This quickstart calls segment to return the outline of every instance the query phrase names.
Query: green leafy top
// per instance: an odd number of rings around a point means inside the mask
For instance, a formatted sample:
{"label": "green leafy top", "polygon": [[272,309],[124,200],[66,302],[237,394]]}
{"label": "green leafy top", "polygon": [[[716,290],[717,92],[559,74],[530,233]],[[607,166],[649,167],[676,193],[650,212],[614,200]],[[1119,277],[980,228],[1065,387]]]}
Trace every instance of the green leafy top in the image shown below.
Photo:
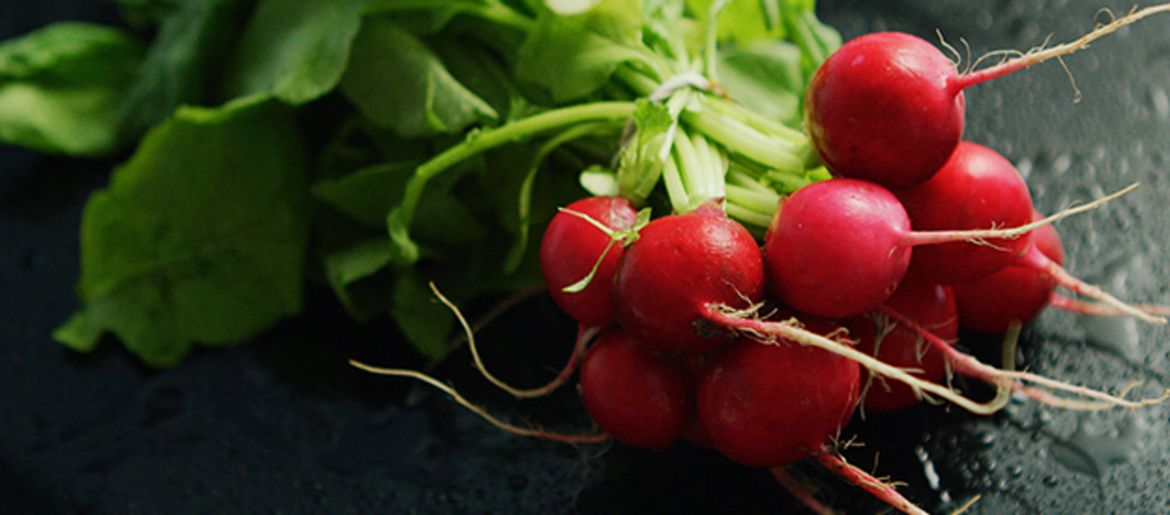
{"label": "green leafy top", "polygon": [[721,198],[731,215],[759,231],[775,209],[777,194],[822,176],[798,127],[804,83],[840,38],[816,19],[809,0],[118,0],[135,31],[81,24],[59,24],[0,45],[0,140],[51,152],[97,157],[136,147],[133,155],[89,201],[82,220],[81,310],[54,335],[75,350],[91,350],[109,332],[152,366],[173,365],[196,345],[226,345],[243,341],[300,309],[303,284],[309,278],[321,278],[358,320],[383,314],[394,319],[403,337],[432,360],[444,357],[454,320],[426,285],[435,280],[456,303],[539,285],[537,240],[556,208],[592,191],[624,195],[664,213]]}

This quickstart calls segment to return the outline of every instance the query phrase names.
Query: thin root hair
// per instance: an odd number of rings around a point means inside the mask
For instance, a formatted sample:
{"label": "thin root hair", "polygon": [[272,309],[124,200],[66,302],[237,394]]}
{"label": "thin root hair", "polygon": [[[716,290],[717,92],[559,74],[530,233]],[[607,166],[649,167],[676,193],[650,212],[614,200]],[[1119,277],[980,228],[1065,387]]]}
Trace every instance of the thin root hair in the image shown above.
{"label": "thin root hair", "polygon": [[537,438],[571,444],[589,444],[607,442],[611,437],[607,434],[600,431],[592,433],[574,434],[569,434],[547,431],[535,426],[519,426],[502,420],[492,415],[485,409],[469,401],[451,386],[429,375],[415,370],[378,367],[366,364],[357,360],[351,359],[349,365],[373,374],[411,378],[429,385],[445,393],[457,403],[497,428],[517,435]]}

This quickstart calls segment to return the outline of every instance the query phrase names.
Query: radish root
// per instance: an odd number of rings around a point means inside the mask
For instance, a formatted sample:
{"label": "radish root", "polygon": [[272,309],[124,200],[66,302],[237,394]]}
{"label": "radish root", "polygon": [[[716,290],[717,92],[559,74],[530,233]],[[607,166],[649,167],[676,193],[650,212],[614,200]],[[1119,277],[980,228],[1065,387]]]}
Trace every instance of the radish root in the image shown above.
{"label": "radish root", "polygon": [[884,482],[861,469],[849,463],[840,455],[826,449],[814,456],[823,467],[849,482],[863,489],[894,508],[904,513],[919,515],[925,515],[928,513],[917,506],[903,496],[892,486]]}
{"label": "radish root", "polygon": [[1047,48],[1036,49],[1028,52],[1021,57],[967,73],[959,77],[952,86],[957,91],[972,85],[997,78],[1048,60],[1065,56],[1086,48],[1094,41],[1115,32],[1121,28],[1158,13],[1170,12],[1170,4],[1163,4],[1140,9],[1133,8],[1124,16],[1112,19],[1109,23],[1096,24],[1094,30],[1073,41]]}
{"label": "radish root", "polygon": [[788,467],[784,466],[775,466],[769,470],[775,480],[798,501],[812,512],[819,515],[834,515],[834,511],[819,501],[804,483],[792,475]]}
{"label": "radish root", "polygon": [[952,511],[950,515],[960,515],[964,513],[970,509],[974,505],[981,500],[982,495],[975,495],[953,511]]}
{"label": "radish root", "polygon": [[1155,325],[1163,325],[1167,323],[1167,318],[1148,313],[1139,307],[1128,304],[1096,286],[1087,283],[1069,274],[1063,267],[1051,260],[1041,259],[1033,255],[1024,260],[1024,264],[1050,277],[1059,284],[1080,295],[1096,299],[1106,306],[1113,308],[1127,315]]}
{"label": "radish root", "polygon": [[[988,403],[980,403],[943,386],[912,375],[905,369],[887,364],[846,344],[803,329],[799,321],[794,318],[781,322],[764,321],[751,317],[746,310],[737,310],[721,305],[708,305],[704,316],[710,321],[749,335],[766,344],[777,344],[779,339],[789,340],[799,344],[818,348],[854,361],[873,373],[902,382],[908,386],[919,396],[930,394],[954,403],[975,414],[987,415],[997,412],[1006,405],[1006,401],[1001,394]],[[1004,385],[996,385],[998,389],[1003,389]]]}
{"label": "radish root", "polygon": [[[1132,384],[1123,389],[1118,397],[1098,390],[1071,384],[1028,372],[1002,370],[983,363],[974,357],[959,351],[948,343],[895,310],[883,306],[879,310],[899,324],[914,331],[932,345],[961,374],[981,380],[1000,388],[1010,388],[1044,404],[1068,409],[1088,411],[1108,409],[1116,407],[1137,408],[1160,404],[1170,398],[1170,389],[1166,389],[1160,397],[1137,400],[1130,400],[1123,397],[1138,385]],[[1086,401],[1060,397],[1049,392],[1026,386],[1025,381],[1051,390],[1060,391],[1094,400]]]}
{"label": "radish root", "polygon": [[995,247],[987,239],[1015,239],[1025,235],[1035,229],[1078,214],[1095,209],[1107,203],[1117,199],[1133,191],[1139,187],[1139,183],[1134,183],[1113,193],[1079,206],[1073,206],[1045,218],[1022,225],[1010,228],[999,228],[968,230],[917,231],[907,234],[905,243],[911,245],[918,245],[948,243],[958,241],[965,241],[978,245]]}
{"label": "radish root", "polygon": [[518,426],[504,421],[488,413],[485,409],[470,402],[449,385],[443,383],[433,377],[418,371],[403,369],[375,367],[356,360],[350,360],[349,364],[364,371],[380,375],[411,378],[427,384],[443,392],[449,396],[456,402],[499,429],[518,435],[571,444],[583,444],[600,443],[608,441],[611,437],[603,432],[580,434],[566,434],[548,431],[536,428]]}
{"label": "radish root", "polygon": [[[1070,297],[1054,292],[1049,299],[1048,304],[1056,308],[1074,313],[1093,316],[1132,316],[1127,312],[1107,304],[1086,301]],[[1147,304],[1133,304],[1131,306],[1147,314],[1157,316],[1170,316],[1170,306]]]}
{"label": "radish root", "polygon": [[462,328],[472,356],[475,368],[490,382],[494,385],[517,398],[534,398],[548,395],[567,382],[575,371],[589,342],[600,332],[601,327],[580,327],[573,350],[568,361],[555,378],[543,386],[528,389],[516,388],[492,375],[483,362],[479,353],[475,339],[474,331],[456,305],[442,294],[433,282],[428,285],[438,300],[453,313]]}

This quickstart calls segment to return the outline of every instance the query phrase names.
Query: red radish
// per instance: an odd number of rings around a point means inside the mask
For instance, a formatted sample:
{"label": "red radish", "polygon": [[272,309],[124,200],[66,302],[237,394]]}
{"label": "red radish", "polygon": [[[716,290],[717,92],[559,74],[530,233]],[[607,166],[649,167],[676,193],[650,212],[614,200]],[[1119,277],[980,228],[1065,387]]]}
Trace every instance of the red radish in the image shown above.
{"label": "red radish", "polygon": [[688,213],[662,217],[651,222],[640,231],[638,240],[628,248],[617,272],[616,298],[617,318],[628,333],[652,351],[669,355],[696,356],[710,352],[731,339],[730,331],[707,321],[704,316],[707,306],[717,304],[746,307],[762,299],[764,292],[764,275],[762,257],[757,243],[742,225],[726,217],[716,205],[708,204]]}
{"label": "red radish", "polygon": [[953,63],[928,42],[909,34],[885,32],[869,34],[849,41],[825,60],[810,81],[806,102],[806,128],[821,160],[836,175],[873,181],[893,189],[911,186],[928,178],[945,162],[959,141],[963,132],[965,103]]}
{"label": "red radish", "polygon": [[893,194],[873,182],[850,179],[831,179],[803,187],[782,203],[766,236],[764,247],[769,283],[773,293],[781,300],[799,311],[831,318],[842,318],[867,312],[881,303],[893,293],[910,263],[911,247],[904,241],[910,232],[910,223],[905,211]]}
{"label": "red radish", "polygon": [[586,354],[580,369],[580,385],[583,402],[589,414],[598,425],[617,440],[630,445],[661,450],[667,448],[680,438],[692,420],[694,383],[690,372],[680,365],[648,352],[627,335],[618,329],[602,334]]}
{"label": "red radish", "polygon": [[[909,215],[913,229],[917,231],[983,229],[994,227],[1015,227],[1031,222],[1033,210],[1031,196],[1023,179],[1010,162],[992,149],[975,143],[965,141],[960,143],[949,160],[930,180],[897,194]],[[1018,260],[1029,249],[1030,237],[1022,237],[1012,240],[999,239],[987,240],[988,246],[975,246],[965,242],[949,243],[916,249],[911,267],[924,277],[939,283],[950,284],[974,280],[999,270]]]}
{"label": "red radish", "polygon": [[[1034,212],[1026,184],[1012,165],[992,149],[970,142],[962,142],[944,167],[928,181],[897,194],[910,218],[916,234],[941,234],[947,231],[979,230],[991,227],[1043,227],[1045,223],[1032,221]],[[1013,264],[1028,267],[1079,294],[1095,298],[1127,314],[1155,324],[1164,324],[1167,320],[1144,312],[1115,298],[1107,293],[1072,276],[1056,262],[1050,259],[1032,243],[1032,234],[1013,239],[986,238],[981,246],[972,245],[970,241],[947,243],[916,249],[910,269],[930,280],[946,284],[955,284],[979,279]],[[1108,196],[1045,219],[1050,220],[1086,210],[1131,191],[1136,184]]]}
{"label": "red radish", "polygon": [[[903,206],[891,192],[875,183],[854,179],[830,179],[805,186],[784,201],[776,213],[765,240],[764,251],[769,283],[773,293],[781,300],[799,311],[828,318],[843,318],[866,313],[877,307],[894,292],[911,262],[911,247],[920,245],[949,244],[963,245],[973,250],[983,250],[970,242],[985,238],[1025,234],[1028,228],[1023,226],[1002,230],[936,231],[911,231],[909,218]],[[964,266],[960,260],[954,266]]]}
{"label": "red radish", "polygon": [[[934,349],[911,328],[903,327],[876,313],[855,318],[847,322],[851,337],[858,340],[858,348],[888,364],[899,367],[920,370],[912,375],[937,383],[943,382],[946,372],[946,366],[942,354]],[[927,281],[910,273],[884,306],[908,317],[943,340],[953,341],[957,338],[959,325],[954,294],[951,288]],[[909,387],[901,383],[872,377],[863,397],[864,409],[875,411],[892,411],[904,409],[916,405],[919,399]]]}
{"label": "red radish", "polygon": [[958,143],[963,131],[965,105],[963,90],[973,85],[1002,76],[1038,63],[1072,53],[1085,47],[1092,41],[1149,15],[1170,10],[1170,5],[1161,5],[1130,12],[1069,43],[1031,52],[996,65],[960,74],[950,60],[934,46],[917,37],[902,33],[872,33],[849,41],[824,61],[810,82],[806,102],[806,125],[812,142],[822,160],[835,175],[870,180],[894,189],[912,186],[929,178],[947,159]]}
{"label": "red radish", "polygon": [[[560,308],[572,318],[584,325],[606,325],[614,319],[613,292],[613,277],[624,250],[621,244],[613,244],[614,238],[579,215],[584,215],[615,231],[626,231],[634,226],[637,214],[629,201],[619,197],[590,197],[573,202],[553,218],[544,234],[540,251],[541,268],[549,294]],[[596,265],[596,271],[588,285],[578,292],[567,292],[563,289],[588,276]]]}
{"label": "red radish", "polygon": [[699,417],[709,433],[715,448],[732,460],[751,466],[772,466],[792,463],[817,453],[847,424],[855,410],[860,386],[860,371],[857,363],[847,358],[785,340],[768,345],[745,339],[730,347],[716,357],[700,380],[696,400]]}
{"label": "red radish", "polygon": [[[983,278],[953,286],[958,310],[960,326],[965,329],[987,333],[1003,333],[1013,322],[1026,323],[1032,320],[1047,304],[1057,284],[1052,278],[1030,267],[1018,264],[1010,266]],[[1051,225],[1035,229],[1033,236],[1033,244],[1038,251],[1058,265],[1063,265],[1064,255],[1058,233]],[[1043,216],[1035,212],[1034,218],[1039,219]]]}

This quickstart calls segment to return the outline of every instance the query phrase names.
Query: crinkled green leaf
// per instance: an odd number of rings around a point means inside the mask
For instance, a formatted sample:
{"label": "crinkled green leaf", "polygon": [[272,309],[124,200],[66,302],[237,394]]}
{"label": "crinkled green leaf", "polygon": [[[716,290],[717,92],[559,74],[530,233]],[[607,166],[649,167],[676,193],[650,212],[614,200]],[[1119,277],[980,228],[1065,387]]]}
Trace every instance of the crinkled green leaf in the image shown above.
{"label": "crinkled green leaf", "polygon": [[130,161],[116,170],[109,186],[91,196],[82,218],[81,278],[78,292],[85,306],[54,335],[65,344],[82,351],[93,348],[99,335],[110,331],[149,366],[172,366],[195,345],[227,346],[247,340],[280,319],[300,311],[309,215],[306,156],[290,110],[271,102],[232,103],[218,109],[182,108],[173,118],[149,132]]}
{"label": "crinkled green leaf", "polygon": [[349,66],[341,82],[341,89],[366,117],[407,137],[459,132],[476,122],[496,120],[497,114],[494,109],[453,77],[435,54],[418,39],[386,18],[366,19],[353,45]]}
{"label": "crinkled green leaf", "polygon": [[224,80],[226,96],[233,97],[270,93],[290,104],[301,104],[315,99],[330,91],[337,85],[345,71],[351,46],[361,24],[361,0],[268,0],[260,2],[235,48]]}
{"label": "crinkled green leaf", "polygon": [[390,307],[392,276],[388,268],[390,264],[392,255],[389,241],[385,237],[360,241],[353,245],[328,254],[323,261],[326,278],[331,287],[351,315],[360,320],[365,320]]}
{"label": "crinkled green leaf", "polygon": [[527,100],[520,94],[510,75],[509,71],[499,59],[476,42],[451,39],[442,39],[434,43],[434,49],[453,77],[484,101],[504,120],[511,120],[529,114],[530,106]]}
{"label": "crinkled green leaf", "polygon": [[[313,193],[331,206],[341,211],[360,223],[373,227],[384,227],[386,216],[390,208],[401,201],[406,182],[415,171],[415,162],[399,162],[378,165],[362,169],[342,177],[320,182],[313,187]],[[451,193],[452,179],[458,178],[458,174],[450,174],[454,176],[437,182],[421,197],[416,217],[418,223],[413,234],[420,243],[438,248],[455,249],[486,236],[486,229],[468,209],[467,204]]]}
{"label": "crinkled green leaf", "polygon": [[801,105],[805,89],[805,80],[801,65],[801,51],[795,45],[780,41],[759,41],[748,45],[729,47],[720,51],[718,68],[720,83],[735,100],[759,114],[790,126],[798,126],[801,121]]}
{"label": "crinkled green leaf", "polygon": [[120,29],[80,23],[58,23],[0,44],[0,141],[24,146],[44,152],[83,156],[99,156],[115,152],[124,144],[120,134],[121,110],[127,89],[133,84],[136,70],[143,59],[144,48],[140,42]]}
{"label": "crinkled green leaf", "polygon": [[314,195],[323,200],[329,205],[362,224],[376,228],[383,226],[388,208],[401,199],[406,182],[415,169],[417,164],[413,162],[392,162],[367,167],[341,177],[318,182],[312,189]]}
{"label": "crinkled green leaf", "polygon": [[149,6],[160,24],[147,56],[138,72],[138,79],[129,90],[123,111],[123,131],[128,137],[137,138],[146,130],[169,118],[180,105],[208,105],[213,103],[211,80],[216,77],[242,22],[245,4],[242,0],[177,0]]}
{"label": "crinkled green leaf", "polygon": [[545,88],[555,102],[577,99],[589,95],[603,85],[621,63],[647,61],[647,52],[641,41],[642,29],[642,8],[640,0],[604,0],[585,12],[574,15],[560,15],[547,9],[541,13],[534,28],[520,49],[515,71],[518,78]]}
{"label": "crinkled green leaf", "polygon": [[443,29],[457,16],[464,13],[511,12],[501,6],[499,0],[431,0],[427,2],[404,2],[400,0],[365,0],[363,9],[366,15],[392,15],[402,28],[416,34],[432,34]]}

